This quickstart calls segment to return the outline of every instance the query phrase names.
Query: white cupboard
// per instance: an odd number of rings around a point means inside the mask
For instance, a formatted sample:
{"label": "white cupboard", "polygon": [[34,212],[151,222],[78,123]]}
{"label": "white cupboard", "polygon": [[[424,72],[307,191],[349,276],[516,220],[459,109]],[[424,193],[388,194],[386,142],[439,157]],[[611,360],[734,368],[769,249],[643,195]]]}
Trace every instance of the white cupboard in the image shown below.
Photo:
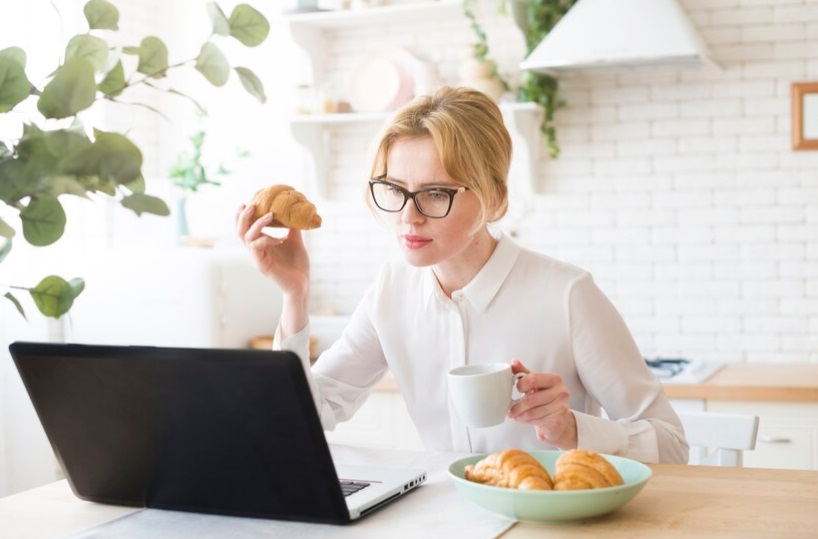
{"label": "white cupboard", "polygon": [[707,411],[730,413],[747,413],[759,416],[759,431],[755,450],[744,452],[744,467],[790,469],[803,469],[818,470],[818,403],[735,401],[707,401]]}
{"label": "white cupboard", "polygon": [[[437,29],[446,37],[435,36],[433,31],[424,34],[424,39],[409,38],[397,39],[397,43],[411,44],[412,52],[439,59],[449,67],[440,70],[446,83],[455,83],[456,63],[464,45],[470,43],[472,39],[460,0],[440,0],[388,5],[363,9],[294,14],[287,17],[293,40],[305,54],[309,66],[307,80],[302,83],[315,91],[330,81],[348,80],[356,65],[363,57],[383,46],[378,40],[368,41],[364,35],[376,33],[384,28],[407,29],[412,25],[451,24],[463,32],[462,36],[445,36],[446,26]],[[334,139],[364,134],[371,139],[388,116],[387,112],[350,113],[295,114],[291,121],[291,130],[295,139],[304,147],[308,157],[307,186],[311,192],[326,196],[334,170],[339,167],[337,152],[332,149]],[[534,103],[501,103],[500,107],[513,141],[514,153],[510,176],[513,180],[510,190],[524,197],[535,189],[537,163],[540,157],[540,149],[544,144],[539,129],[543,114],[542,108]],[[335,49],[342,49],[349,54],[340,54]]]}

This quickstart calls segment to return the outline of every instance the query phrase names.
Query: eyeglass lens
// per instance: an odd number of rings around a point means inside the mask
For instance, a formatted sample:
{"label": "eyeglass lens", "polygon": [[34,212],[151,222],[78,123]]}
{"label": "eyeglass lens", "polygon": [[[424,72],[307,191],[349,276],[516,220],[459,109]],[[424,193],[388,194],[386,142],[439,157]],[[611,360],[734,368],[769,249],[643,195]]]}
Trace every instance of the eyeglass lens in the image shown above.
{"label": "eyeglass lens", "polygon": [[[451,205],[451,194],[441,190],[426,190],[415,193],[414,197],[419,211],[429,217],[437,218],[444,217],[448,212]],[[394,212],[402,210],[409,196],[406,192],[396,186],[386,183],[373,183],[372,190],[376,203],[382,210]]]}

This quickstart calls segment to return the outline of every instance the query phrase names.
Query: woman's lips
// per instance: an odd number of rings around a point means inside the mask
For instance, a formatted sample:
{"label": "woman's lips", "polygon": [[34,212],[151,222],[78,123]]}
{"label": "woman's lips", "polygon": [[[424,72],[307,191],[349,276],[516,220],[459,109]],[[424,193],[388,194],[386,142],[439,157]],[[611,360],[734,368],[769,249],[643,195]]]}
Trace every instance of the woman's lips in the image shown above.
{"label": "woman's lips", "polygon": [[407,234],[402,236],[404,243],[405,247],[411,250],[419,249],[429,244],[432,240],[428,238],[421,236]]}

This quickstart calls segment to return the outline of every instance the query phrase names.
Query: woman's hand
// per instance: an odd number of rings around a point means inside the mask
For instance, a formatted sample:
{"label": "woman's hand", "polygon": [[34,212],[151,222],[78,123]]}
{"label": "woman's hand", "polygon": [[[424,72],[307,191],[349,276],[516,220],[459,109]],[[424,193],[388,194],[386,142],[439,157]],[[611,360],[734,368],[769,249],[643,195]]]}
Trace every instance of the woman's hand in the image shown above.
{"label": "woman's hand", "polygon": [[237,235],[244,245],[248,247],[255,265],[261,273],[273,279],[285,294],[301,293],[307,288],[309,279],[309,259],[300,230],[291,229],[286,237],[280,238],[275,238],[263,233],[262,229],[273,220],[272,214],[268,213],[253,222],[254,205],[243,205],[239,208],[235,219]]}
{"label": "woman's hand", "polygon": [[526,374],[517,381],[517,389],[525,396],[509,410],[508,417],[519,422],[534,426],[539,440],[561,449],[577,448],[577,430],[575,418],[569,407],[569,393],[560,376],[550,373],[532,373],[516,358],[512,363],[512,372]]}

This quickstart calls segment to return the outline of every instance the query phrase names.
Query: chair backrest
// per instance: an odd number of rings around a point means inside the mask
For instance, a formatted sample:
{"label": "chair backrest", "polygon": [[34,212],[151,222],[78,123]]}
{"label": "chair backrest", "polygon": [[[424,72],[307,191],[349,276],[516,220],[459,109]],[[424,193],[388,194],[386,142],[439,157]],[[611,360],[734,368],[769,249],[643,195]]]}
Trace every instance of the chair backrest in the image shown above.
{"label": "chair backrest", "polygon": [[755,449],[758,428],[759,418],[755,415],[702,412],[678,412],[688,441],[691,447],[689,464],[724,466],[742,466],[743,460],[743,451]]}

